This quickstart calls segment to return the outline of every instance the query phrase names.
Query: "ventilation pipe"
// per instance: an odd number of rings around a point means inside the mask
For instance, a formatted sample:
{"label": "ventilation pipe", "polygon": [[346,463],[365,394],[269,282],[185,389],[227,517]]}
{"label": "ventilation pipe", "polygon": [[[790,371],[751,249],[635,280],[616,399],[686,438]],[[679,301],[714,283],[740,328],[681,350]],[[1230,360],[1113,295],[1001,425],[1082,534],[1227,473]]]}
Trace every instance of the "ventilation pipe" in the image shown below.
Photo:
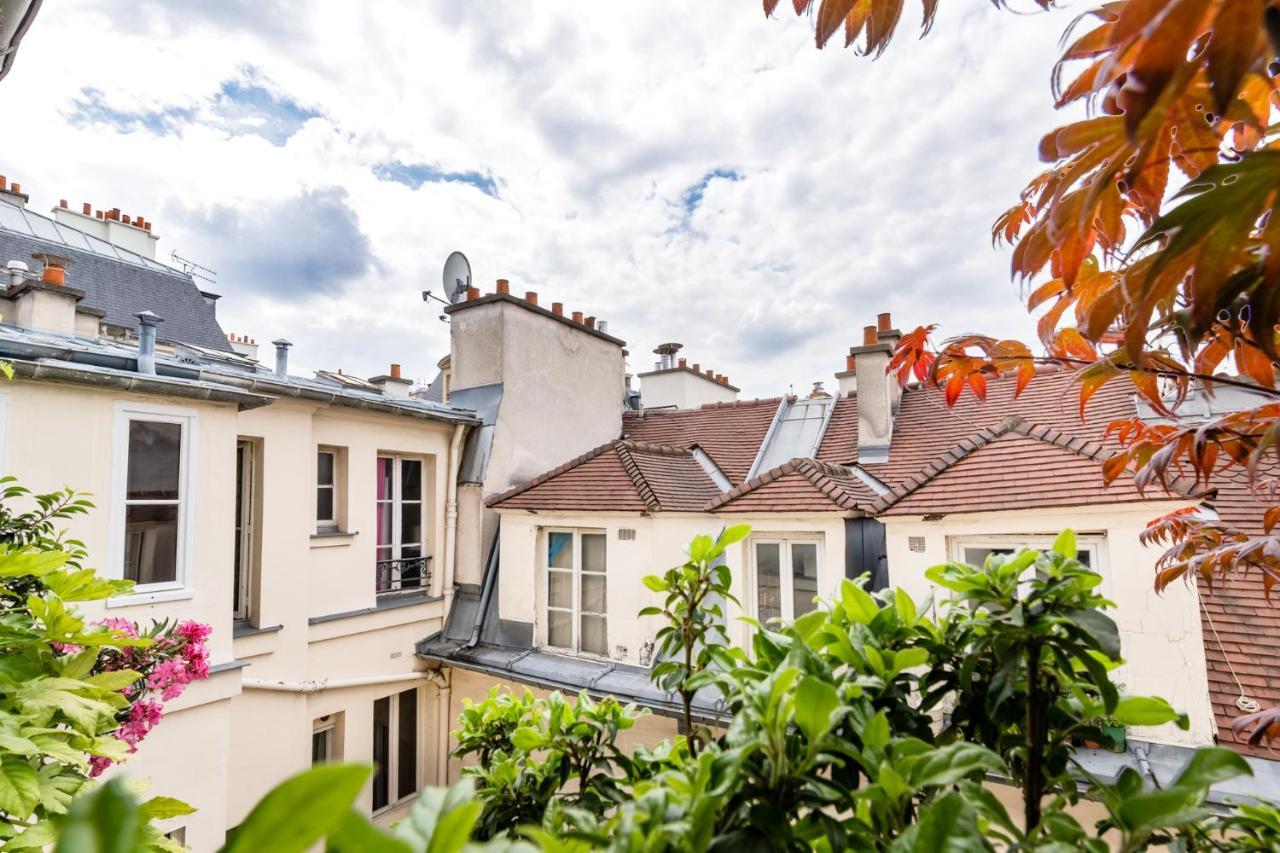
{"label": "ventilation pipe", "polygon": [[17,287],[26,282],[29,270],[29,266],[24,261],[12,260],[7,263],[7,268],[10,287]]}
{"label": "ventilation pipe", "polygon": [[286,339],[280,338],[272,341],[276,351],[275,376],[282,380],[287,380],[288,376],[288,354],[289,348],[293,345]]}
{"label": "ventilation pipe", "polygon": [[155,375],[156,327],[164,320],[151,311],[144,311],[136,314],[139,322],[139,337],[137,367],[139,373]]}

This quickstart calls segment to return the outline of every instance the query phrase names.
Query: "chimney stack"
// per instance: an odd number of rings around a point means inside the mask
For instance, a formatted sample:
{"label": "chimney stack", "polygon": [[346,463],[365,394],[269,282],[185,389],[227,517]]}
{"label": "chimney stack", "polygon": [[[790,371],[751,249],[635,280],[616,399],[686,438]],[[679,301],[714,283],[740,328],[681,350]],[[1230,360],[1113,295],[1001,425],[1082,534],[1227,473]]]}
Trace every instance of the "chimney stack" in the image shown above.
{"label": "chimney stack", "polygon": [[[892,437],[895,408],[893,393],[890,386],[894,384],[886,373],[893,350],[892,345],[881,339],[879,325],[890,325],[888,314],[877,317],[877,325],[864,327],[863,346],[851,348],[849,355],[854,358],[854,379],[857,392],[859,464],[887,461]],[[846,387],[842,378],[841,391]]]}
{"label": "chimney stack", "polygon": [[162,318],[150,311],[142,311],[135,315],[139,320],[137,371],[143,374],[155,375],[156,329],[159,323],[163,322]]}
{"label": "chimney stack", "polygon": [[281,338],[271,341],[276,350],[275,373],[276,378],[282,380],[287,380],[288,376],[288,366],[289,348],[293,345],[286,339]]}
{"label": "chimney stack", "polygon": [[[901,332],[893,326],[891,314],[886,312],[877,315],[877,343],[886,344],[891,348],[890,358],[896,347],[902,336]],[[893,412],[896,416],[901,399],[902,389],[895,379],[890,379],[890,396]]]}

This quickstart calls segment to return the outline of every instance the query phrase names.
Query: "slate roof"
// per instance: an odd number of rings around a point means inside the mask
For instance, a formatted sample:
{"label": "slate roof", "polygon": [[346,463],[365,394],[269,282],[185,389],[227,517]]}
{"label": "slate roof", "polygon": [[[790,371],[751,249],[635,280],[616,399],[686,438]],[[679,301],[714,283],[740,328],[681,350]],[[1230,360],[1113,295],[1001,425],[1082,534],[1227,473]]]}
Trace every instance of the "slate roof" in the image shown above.
{"label": "slate roof", "polygon": [[878,495],[848,469],[811,459],[793,459],[713,499],[705,508],[710,512],[757,512],[856,511],[874,501]]}
{"label": "slate roof", "polygon": [[489,506],[513,509],[541,509],[613,511],[701,511],[720,491],[689,449],[645,444],[633,441],[616,440],[603,445],[516,488],[489,499]]}
{"label": "slate roof", "polygon": [[105,311],[104,322],[137,331],[137,312],[151,310],[163,319],[156,336],[162,341],[188,343],[224,351],[232,349],[209,304],[191,276],[125,249],[98,239],[44,216],[0,200],[0,264],[12,260],[24,261],[38,274],[41,264],[30,257],[35,253],[48,252],[70,257],[74,263],[67,272],[67,284],[86,293],[80,305]]}

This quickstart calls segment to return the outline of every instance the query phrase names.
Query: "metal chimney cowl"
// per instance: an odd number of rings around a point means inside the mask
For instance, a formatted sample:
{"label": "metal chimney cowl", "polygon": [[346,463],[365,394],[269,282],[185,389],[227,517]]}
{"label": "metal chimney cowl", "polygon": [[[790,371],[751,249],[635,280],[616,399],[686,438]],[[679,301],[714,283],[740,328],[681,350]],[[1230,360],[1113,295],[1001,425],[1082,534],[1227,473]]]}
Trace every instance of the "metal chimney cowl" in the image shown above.
{"label": "metal chimney cowl", "polygon": [[155,375],[156,327],[164,320],[153,312],[148,310],[136,313],[139,323],[139,337],[137,367],[139,373]]}
{"label": "metal chimney cowl", "polygon": [[288,353],[289,349],[293,344],[286,339],[281,338],[271,341],[276,350],[275,376],[283,381],[288,378]]}

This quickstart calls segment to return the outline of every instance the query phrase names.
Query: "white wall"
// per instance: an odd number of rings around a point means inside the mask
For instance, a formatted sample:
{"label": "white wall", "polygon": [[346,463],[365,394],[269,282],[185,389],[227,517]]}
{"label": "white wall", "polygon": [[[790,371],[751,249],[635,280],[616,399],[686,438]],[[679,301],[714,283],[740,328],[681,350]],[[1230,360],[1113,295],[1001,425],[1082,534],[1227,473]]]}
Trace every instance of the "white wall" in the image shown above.
{"label": "white wall", "polygon": [[[1159,596],[1153,590],[1155,563],[1160,551],[1143,547],[1137,537],[1148,521],[1177,507],[1172,502],[1158,502],[1010,512],[948,515],[939,521],[924,521],[917,517],[886,517],[886,527],[890,584],[906,589],[919,604],[935,589],[923,572],[958,555],[952,550],[958,537],[987,537],[1017,534],[1051,538],[1065,528],[1074,529],[1078,535],[1098,534],[1104,537],[1101,592],[1118,605],[1108,613],[1117,621],[1126,663],[1113,674],[1113,679],[1125,685],[1125,693],[1162,696],[1191,717],[1191,729],[1185,733],[1172,726],[1132,729],[1132,737],[1167,744],[1210,744],[1215,730],[1208,696],[1206,664],[1196,588],[1176,583]],[[923,537],[925,550],[919,554],[910,549],[909,537]]]}
{"label": "white wall", "polygon": [[736,401],[739,393],[731,386],[717,382],[701,374],[695,373],[690,369],[677,367],[647,373],[639,374],[642,405],[646,408],[667,408],[688,409],[697,408],[705,404]]}

